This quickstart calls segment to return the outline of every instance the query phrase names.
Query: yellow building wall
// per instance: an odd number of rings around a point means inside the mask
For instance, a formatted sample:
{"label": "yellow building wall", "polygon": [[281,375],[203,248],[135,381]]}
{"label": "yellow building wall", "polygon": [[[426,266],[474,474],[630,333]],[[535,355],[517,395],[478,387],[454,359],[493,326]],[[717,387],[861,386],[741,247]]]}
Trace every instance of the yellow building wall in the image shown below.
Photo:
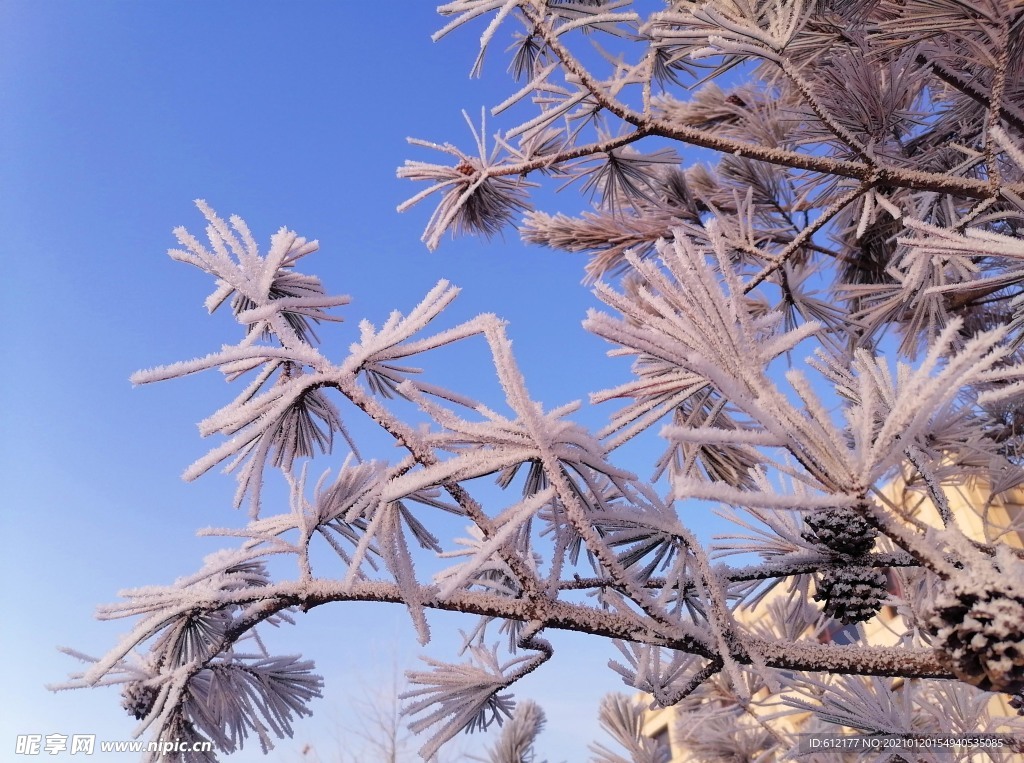
{"label": "yellow building wall", "polygon": [[[944,486],[946,501],[958,527],[971,539],[984,544],[1005,543],[1015,548],[1024,548],[1024,488],[1018,487],[995,496],[978,480],[965,480],[963,484]],[[687,719],[670,707],[647,711],[643,727],[643,733],[668,745],[671,753],[670,763],[691,763],[694,759],[687,751],[686,738],[693,729],[685,727]],[[903,474],[882,491],[885,498],[904,512],[908,520],[942,528],[940,513],[919,484],[909,484]],[[862,624],[866,643],[881,646],[894,646],[905,629],[893,607],[884,607],[877,616]],[[785,595],[780,585],[754,608],[738,610],[735,614],[740,623],[749,623],[764,615],[766,606],[774,597]],[[771,724],[782,724],[783,730],[794,731],[809,719],[810,714],[794,714],[772,720]],[[989,710],[993,716],[1016,716],[1003,695],[994,695]],[[755,702],[751,706],[752,711],[765,713],[763,704]],[[639,695],[637,701],[647,705],[652,699],[647,695]]]}

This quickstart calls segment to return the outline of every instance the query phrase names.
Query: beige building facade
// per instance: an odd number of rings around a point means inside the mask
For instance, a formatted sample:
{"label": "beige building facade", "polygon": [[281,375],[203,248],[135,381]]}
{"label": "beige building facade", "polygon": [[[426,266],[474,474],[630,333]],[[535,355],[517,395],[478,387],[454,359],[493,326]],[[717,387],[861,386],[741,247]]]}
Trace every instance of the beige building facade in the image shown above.
{"label": "beige building facade", "polygon": [[[735,761],[753,760],[759,748],[772,747],[772,729],[783,733],[802,732],[812,721],[812,713],[794,713],[792,707],[783,704],[781,696],[771,696],[762,690],[745,708],[723,704],[719,715],[680,712],[673,707],[647,711],[642,731],[669,751],[671,763],[693,763],[718,758],[714,746],[706,748],[706,740],[720,732],[726,737],[729,729],[715,729],[716,734],[709,734],[705,724],[735,725],[735,741],[741,748]],[[1014,548],[1024,548],[1024,487],[1018,486],[995,495],[984,485],[975,480],[943,489],[949,509],[960,529],[971,539],[983,544],[1004,543]],[[876,616],[858,626],[843,627],[837,621],[835,627],[809,636],[823,642],[843,643],[850,638],[850,628],[862,628],[864,643],[881,646],[896,645],[906,628],[895,607],[885,605]],[[901,476],[884,491],[882,498],[905,514],[908,522],[921,523],[938,528],[942,526],[939,512],[924,491]],[[778,586],[753,608],[739,609],[735,614],[740,623],[752,623],[769,615],[772,599],[785,595],[784,586]],[[1008,705],[1006,696],[996,694],[990,702],[989,711],[993,716],[1016,716],[1016,711]],[[902,679],[890,680],[890,689],[897,692],[902,685]],[[650,697],[641,694],[637,701],[650,703]],[[820,730],[838,731],[833,725]],[[890,575],[891,585],[898,585]]]}

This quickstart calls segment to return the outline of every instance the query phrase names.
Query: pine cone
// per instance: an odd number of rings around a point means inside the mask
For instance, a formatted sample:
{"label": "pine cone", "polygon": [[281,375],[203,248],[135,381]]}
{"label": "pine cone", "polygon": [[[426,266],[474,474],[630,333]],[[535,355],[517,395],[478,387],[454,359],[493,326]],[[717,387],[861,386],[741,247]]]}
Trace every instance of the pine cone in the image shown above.
{"label": "pine cone", "polygon": [[864,518],[849,508],[835,507],[815,511],[804,518],[808,529],[800,533],[805,540],[823,545],[834,553],[849,556],[858,556],[868,553],[874,546],[877,530],[870,526]]}
{"label": "pine cone", "polygon": [[131,715],[138,720],[142,720],[148,716],[154,705],[159,692],[154,688],[140,681],[133,681],[125,685],[122,691],[122,707]]}
{"label": "pine cone", "polygon": [[935,636],[935,644],[950,657],[953,671],[960,679],[984,690],[1011,693],[1024,693],[1024,592],[1019,587],[1002,585],[988,581],[982,586],[968,575],[965,582],[948,582],[945,591],[937,597],[934,609],[927,623]]}
{"label": "pine cone", "polygon": [[857,566],[832,568],[823,571],[814,596],[815,601],[824,601],[824,610],[826,614],[846,624],[868,620],[875,615],[887,597],[886,580],[884,573],[873,568]]}

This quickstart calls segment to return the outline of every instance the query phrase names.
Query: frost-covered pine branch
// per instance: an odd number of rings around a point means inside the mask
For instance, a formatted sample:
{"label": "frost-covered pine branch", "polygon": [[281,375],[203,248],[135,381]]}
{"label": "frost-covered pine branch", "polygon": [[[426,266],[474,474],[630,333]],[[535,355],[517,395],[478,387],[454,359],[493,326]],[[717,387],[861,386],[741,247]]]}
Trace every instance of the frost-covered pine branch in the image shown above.
{"label": "frost-covered pine branch", "polygon": [[[316,331],[330,331],[347,301],[298,269],[317,246],[283,228],[263,253],[241,218],[222,219],[204,203],[206,243],[182,227],[170,255],[207,273],[214,281],[208,309],[230,304],[241,338],[201,357],[137,373],[137,384],[218,370],[241,391],[200,425],[221,440],[188,470],[189,480],[223,464],[238,480],[237,504],[249,503],[250,521],[242,527],[212,531],[238,542],[174,584],[125,590],[124,601],[101,610],[101,617],[134,619],[125,638],[67,686],[120,685],[141,733],[212,740],[221,752],[288,733],[322,689],[310,661],[270,655],[257,632],[264,625],[298,622],[309,608],[358,601],[402,603],[423,642],[430,640],[429,612],[461,611],[472,623],[461,662],[430,659],[430,669],[413,674],[409,708],[427,756],[460,731],[513,717],[493,752],[527,756],[542,716],[513,708],[516,680],[558,658],[545,634],[563,629],[606,639],[619,648],[611,667],[633,689],[674,707],[688,722],[686,743],[696,756],[783,756],[797,745],[795,729],[921,736],[953,718],[957,733],[991,733],[1011,741],[1024,730],[1006,704],[1024,703],[1024,6],[1015,0],[672,0],[656,11],[628,0],[456,0],[439,8],[449,20],[437,35],[479,32],[482,64],[505,40],[514,82],[494,99],[491,122],[471,123],[472,147],[415,139],[415,147],[440,151],[442,162],[409,161],[399,174],[430,184],[401,206],[436,200],[423,239],[431,249],[446,233],[490,235],[515,223],[529,242],[572,253],[583,253],[601,308],[587,316],[586,327],[633,361],[631,376],[610,389],[535,400],[513,354],[503,322],[492,314],[462,322],[447,319],[459,290],[445,281],[380,326],[359,322],[358,337],[345,354]],[[481,400],[469,372],[465,389],[440,386],[421,367],[439,349],[456,343],[479,352],[476,373],[495,373],[502,395]],[[634,761],[660,759],[641,732],[641,715],[623,700],[608,700],[602,720]],[[589,206],[579,216],[530,209],[534,183],[579,189]],[[351,416],[369,418],[397,447],[385,460],[352,439]],[[591,433],[572,418],[587,393],[608,411],[608,425]],[[637,438],[661,439],[663,452],[653,463],[628,462],[623,445]],[[736,527],[727,537],[701,540],[699,511],[717,511]],[[263,480],[280,469],[289,488],[289,505],[265,507]],[[294,576],[272,579],[267,562],[294,561]],[[495,481],[508,498],[478,496],[478,479]],[[714,160],[697,164],[687,152],[695,146],[714,152]],[[444,530],[453,515],[469,526],[459,538]],[[610,748],[595,748],[599,761],[627,760]]]}

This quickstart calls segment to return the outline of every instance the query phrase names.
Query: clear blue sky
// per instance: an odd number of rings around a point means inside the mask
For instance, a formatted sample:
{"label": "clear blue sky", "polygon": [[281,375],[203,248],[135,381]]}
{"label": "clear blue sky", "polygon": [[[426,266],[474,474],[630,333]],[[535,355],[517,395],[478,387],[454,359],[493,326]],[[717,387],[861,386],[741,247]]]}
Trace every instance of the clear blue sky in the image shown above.
{"label": "clear blue sky", "polygon": [[[0,219],[6,368],[0,376],[3,484],[0,631],[5,666],[0,698],[0,759],[12,759],[16,733],[96,733],[100,739],[126,739],[135,723],[121,710],[116,690],[48,693],[43,684],[61,681],[77,664],[54,650],[62,643],[98,655],[111,646],[126,624],[94,622],[92,611],[125,587],[171,581],[194,570],[216,542],[193,537],[197,527],[240,525],[246,518],[230,509],[233,479],[216,474],[187,485],[177,475],[212,444],[199,441],[194,425],[232,394],[215,375],[133,390],[127,377],[137,369],[203,354],[236,337],[231,325],[204,314],[208,279],[165,257],[176,224],[203,230],[192,199],[204,197],[222,214],[243,215],[262,243],[282,224],[321,242],[321,252],[307,261],[333,292],[352,295],[346,325],[324,330],[341,355],[362,316],[379,323],[394,308],[407,310],[441,277],[464,287],[450,321],[489,311],[506,318],[533,395],[552,407],[623,380],[623,367],[602,363],[605,345],[581,331],[580,320],[593,299],[581,284],[582,259],[521,247],[513,230],[502,241],[460,240],[429,254],[418,240],[430,205],[400,216],[393,210],[420,187],[394,178],[403,159],[432,157],[405,144],[406,135],[472,145],[460,112],[500,102],[510,90],[499,55],[492,55],[484,80],[468,80],[479,27],[433,44],[429,35],[441,25],[431,2],[264,2],[0,0]],[[271,759],[296,761],[306,741],[327,754],[336,719],[349,713],[346,690],[389,669],[392,652],[403,668],[411,666],[416,648],[403,610],[378,606],[352,606],[311,614],[276,639],[285,653],[300,651],[317,662],[326,680],[326,698]],[[556,661],[519,690],[544,704],[551,720],[540,749],[551,761],[585,759],[600,694],[623,687],[604,666],[615,650],[599,641],[562,639]],[[453,633],[470,622],[436,617],[432,655],[454,660]],[[466,368],[468,390],[486,367]],[[263,760],[256,748],[227,760]],[[578,198],[565,199],[567,212],[579,208]]]}

